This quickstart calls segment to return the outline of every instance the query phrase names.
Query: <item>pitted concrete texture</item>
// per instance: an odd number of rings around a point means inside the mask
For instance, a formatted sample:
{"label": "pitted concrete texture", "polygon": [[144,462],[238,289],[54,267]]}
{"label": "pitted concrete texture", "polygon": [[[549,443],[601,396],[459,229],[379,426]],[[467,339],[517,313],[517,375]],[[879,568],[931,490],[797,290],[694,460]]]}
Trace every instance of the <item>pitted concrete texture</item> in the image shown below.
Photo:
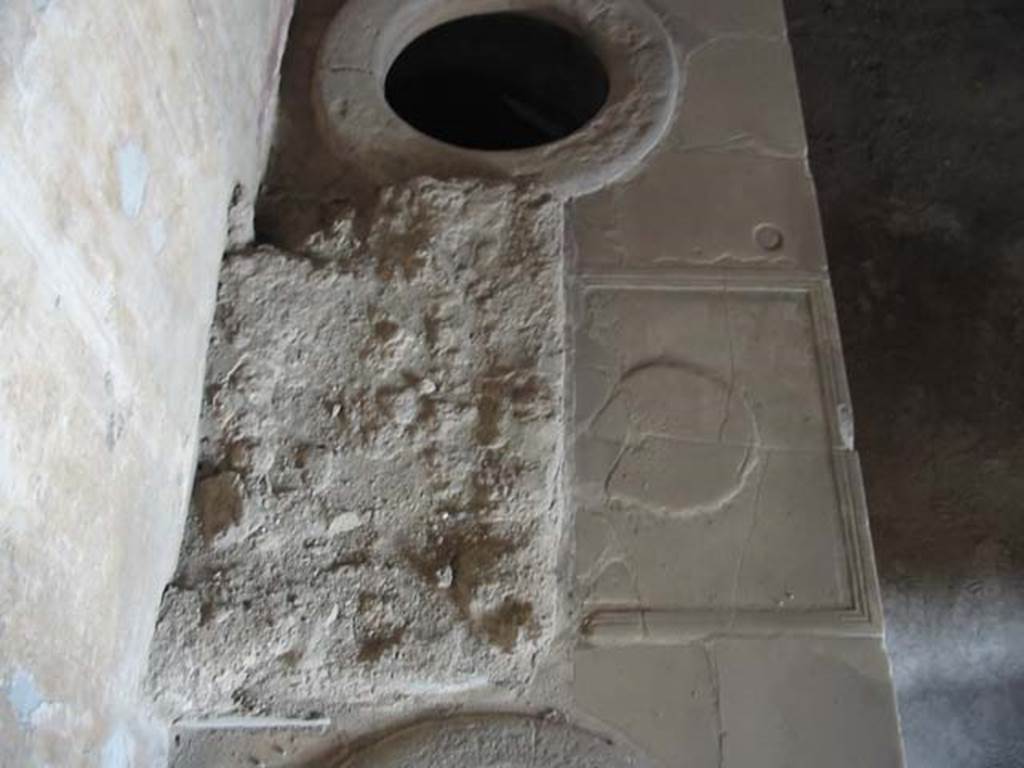
{"label": "pitted concrete texture", "polygon": [[494,686],[511,693],[528,684],[537,659],[554,638],[558,590],[554,574],[564,513],[560,485],[564,329],[561,208],[542,194],[513,187],[418,181],[382,192],[363,237],[349,218],[340,220],[301,256],[263,248],[230,255],[224,264],[209,359],[201,454],[188,532],[176,577],[166,591],[152,659],[150,686],[163,711],[174,715],[239,713],[303,717],[362,702],[382,703]]}

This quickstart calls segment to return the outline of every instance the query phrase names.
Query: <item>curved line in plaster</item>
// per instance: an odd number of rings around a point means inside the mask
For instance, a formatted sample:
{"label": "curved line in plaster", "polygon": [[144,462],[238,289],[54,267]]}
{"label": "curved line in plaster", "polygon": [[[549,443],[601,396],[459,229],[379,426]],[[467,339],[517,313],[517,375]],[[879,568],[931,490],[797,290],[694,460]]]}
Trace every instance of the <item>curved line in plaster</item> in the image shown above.
{"label": "curved line in plaster", "polygon": [[394,730],[339,756],[337,762],[328,763],[336,768],[399,768],[414,764],[428,764],[437,768],[472,766],[504,768],[547,768],[555,762],[565,768],[654,768],[653,763],[624,739],[615,738],[566,722],[559,716],[493,712],[427,718]]}
{"label": "curved line in plaster", "polygon": [[[665,518],[682,519],[717,513],[733,502],[750,486],[752,479],[763,462],[764,451],[762,445],[759,425],[746,388],[736,386],[734,375],[728,378],[713,370],[689,361],[662,358],[643,362],[631,367],[622,374],[600,407],[584,423],[580,431],[589,431],[596,428],[615,401],[626,394],[626,387],[631,380],[642,374],[661,368],[677,371],[703,379],[725,393],[722,422],[719,428],[718,444],[726,446],[720,439],[728,420],[733,398],[738,396],[750,430],[750,440],[745,446],[746,450],[734,476],[734,482],[706,501],[681,507],[654,504],[631,495],[614,493],[610,487],[612,479],[625,456],[643,444],[644,440],[654,437],[674,437],[647,433],[635,433],[631,424],[617,456],[608,470],[604,486],[608,500],[619,502],[628,508]],[[683,439],[679,442],[702,443],[706,441]]]}

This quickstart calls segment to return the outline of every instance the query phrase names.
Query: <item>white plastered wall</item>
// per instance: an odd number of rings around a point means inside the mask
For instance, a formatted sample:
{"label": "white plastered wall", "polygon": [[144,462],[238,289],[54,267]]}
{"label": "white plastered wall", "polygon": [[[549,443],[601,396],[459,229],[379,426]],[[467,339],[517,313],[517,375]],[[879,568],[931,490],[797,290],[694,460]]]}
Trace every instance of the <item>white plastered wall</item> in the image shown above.
{"label": "white plastered wall", "polygon": [[144,2],[15,0],[0,5],[0,606],[0,766],[147,766],[159,759],[159,730],[148,731],[136,697],[163,585],[175,564],[192,473],[205,352],[220,259],[228,240],[228,209],[234,195],[243,210],[257,190],[273,126],[279,65],[293,0],[148,0]]}

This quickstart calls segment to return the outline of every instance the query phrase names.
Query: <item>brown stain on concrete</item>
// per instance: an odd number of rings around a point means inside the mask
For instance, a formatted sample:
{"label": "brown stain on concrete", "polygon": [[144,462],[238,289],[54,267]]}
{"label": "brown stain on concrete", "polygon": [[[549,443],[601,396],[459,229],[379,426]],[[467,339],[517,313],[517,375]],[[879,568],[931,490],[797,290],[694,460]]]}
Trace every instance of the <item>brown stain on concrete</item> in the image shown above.
{"label": "brown stain on concrete", "polygon": [[497,581],[505,558],[521,549],[524,543],[498,533],[486,522],[472,519],[467,522],[456,524],[432,540],[428,546],[406,546],[402,551],[403,558],[428,585],[440,590],[438,574],[450,567],[452,576],[451,585],[443,591],[454,605],[460,618],[468,624],[473,633],[509,653],[516,644],[520,628],[528,625],[533,618],[533,606],[529,602],[507,597],[500,607],[479,616],[473,616],[472,602],[480,586]]}
{"label": "brown stain on concrete", "polygon": [[222,472],[203,479],[198,483],[194,497],[194,501],[198,515],[201,533],[204,541],[208,544],[223,532],[240,521],[242,514],[242,485],[239,475],[234,472]]}
{"label": "brown stain on concrete", "polygon": [[423,316],[423,328],[425,341],[429,349],[433,352],[435,351],[438,343],[441,324],[441,320],[438,314],[438,308],[432,305]]}
{"label": "brown stain on concrete", "polygon": [[479,622],[480,629],[491,643],[507,652],[511,652],[516,644],[521,629],[529,627],[532,621],[534,611],[532,603],[511,598],[507,598],[499,608],[484,615]]}
{"label": "brown stain on concrete", "polygon": [[[404,231],[388,231],[387,241],[377,249],[376,274],[383,282],[391,282],[396,276],[408,282],[416,279],[426,264],[424,253],[432,235],[428,226],[416,225]],[[394,218],[386,209],[377,215]]]}
{"label": "brown stain on concrete", "polygon": [[386,343],[396,336],[399,330],[399,326],[395,323],[388,320],[382,320],[374,323],[373,328],[373,335],[380,343]]}
{"label": "brown stain on concrete", "polygon": [[480,383],[476,401],[477,420],[474,432],[474,437],[477,443],[484,446],[488,446],[497,442],[500,432],[500,422],[504,409],[504,388],[500,380],[490,379],[485,379]]}
{"label": "brown stain on concrete", "polygon": [[475,404],[477,418],[473,437],[480,446],[490,446],[499,442],[501,434],[501,423],[507,412],[511,413],[512,417],[520,421],[529,419],[537,409],[538,405],[546,405],[550,400],[550,395],[538,380],[536,360],[529,360],[518,366],[494,365],[479,377],[476,383]]}
{"label": "brown stain on concrete", "polygon": [[357,654],[357,661],[364,663],[377,663],[387,651],[400,645],[406,631],[406,627],[392,627],[381,630],[376,630],[359,639],[359,648]]}

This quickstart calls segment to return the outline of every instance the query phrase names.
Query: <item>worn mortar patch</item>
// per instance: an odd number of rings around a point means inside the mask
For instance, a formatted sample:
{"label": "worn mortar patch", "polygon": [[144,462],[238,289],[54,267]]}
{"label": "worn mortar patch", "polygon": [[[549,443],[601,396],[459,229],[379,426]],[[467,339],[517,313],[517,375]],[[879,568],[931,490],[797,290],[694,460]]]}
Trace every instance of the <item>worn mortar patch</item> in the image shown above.
{"label": "worn mortar patch", "polygon": [[165,711],[177,715],[240,713],[308,717],[345,705],[389,701],[486,684],[515,693],[528,682],[537,658],[552,643],[557,595],[555,565],[563,508],[557,477],[562,454],[563,346],[561,207],[537,192],[501,185],[459,184],[422,180],[381,192],[364,238],[344,219],[313,239],[304,256],[264,248],[229,256],[224,263],[208,366],[201,454],[190,520],[177,575],[165,594],[151,659],[150,688]]}

